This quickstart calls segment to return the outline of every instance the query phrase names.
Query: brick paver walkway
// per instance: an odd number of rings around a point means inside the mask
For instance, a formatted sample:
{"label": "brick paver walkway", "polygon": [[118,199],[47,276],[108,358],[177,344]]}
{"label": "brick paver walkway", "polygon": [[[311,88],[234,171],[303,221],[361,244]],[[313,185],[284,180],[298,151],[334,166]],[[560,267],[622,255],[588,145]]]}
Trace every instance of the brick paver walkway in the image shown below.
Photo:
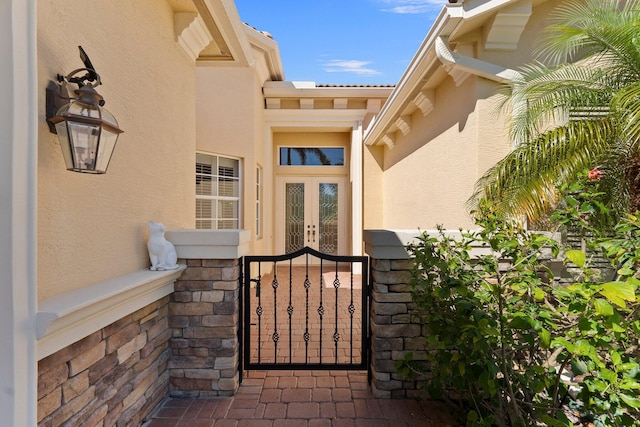
{"label": "brick paver walkway", "polygon": [[443,427],[456,425],[444,407],[438,402],[407,399],[375,399],[368,386],[366,372],[351,371],[253,371],[247,373],[237,395],[233,397],[204,399],[167,399],[144,427]]}
{"label": "brick paver walkway", "polygon": [[[250,371],[244,373],[244,379],[236,396],[204,399],[169,398],[154,413],[144,427],[443,427],[456,425],[444,407],[437,402],[408,399],[375,399],[369,387],[366,372],[356,371],[283,371]],[[307,268],[293,267],[290,274],[287,265],[277,271],[277,291],[272,285],[273,273],[263,275],[260,296],[252,288],[250,305],[251,321],[251,361],[267,363],[279,362],[316,363],[355,363],[360,361],[361,307],[362,277],[340,271],[338,276],[329,266],[321,271],[317,266]],[[276,330],[279,336],[277,350],[272,336]],[[255,311],[259,304],[263,309],[259,320]],[[305,278],[310,280],[309,292],[304,287]],[[308,344],[303,339],[305,330],[309,331]],[[290,321],[287,310],[290,305],[293,309]],[[338,287],[333,285],[337,277],[340,283]],[[334,336],[339,336],[336,350]],[[258,347],[262,353],[258,361]],[[322,305],[323,316],[318,315]],[[320,340],[324,345],[320,352]]]}

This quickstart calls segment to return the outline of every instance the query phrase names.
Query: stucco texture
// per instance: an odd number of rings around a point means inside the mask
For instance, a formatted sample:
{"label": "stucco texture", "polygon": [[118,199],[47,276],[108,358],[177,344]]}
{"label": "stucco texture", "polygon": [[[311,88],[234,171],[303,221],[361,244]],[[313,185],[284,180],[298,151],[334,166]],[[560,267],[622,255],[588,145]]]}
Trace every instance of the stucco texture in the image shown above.
{"label": "stucco texture", "polygon": [[436,109],[424,118],[419,112],[412,116],[412,131],[403,138],[400,132],[396,146],[390,149],[385,146],[382,182],[384,201],[382,212],[382,224],[383,228],[398,229],[414,228],[429,229],[441,225],[446,228],[472,228],[474,224],[465,205],[473,190],[476,181],[488,167],[496,162],[508,152],[510,145],[504,131],[504,121],[497,115],[494,101],[490,96],[494,88],[492,83],[471,75],[458,88],[449,77],[436,90]]}
{"label": "stucco texture", "polygon": [[[40,114],[38,152],[38,298],[42,300],[148,267],[149,261],[146,247],[147,221],[151,219],[163,223],[168,228],[194,228],[195,100],[195,66],[174,40],[173,23],[174,12],[166,2],[157,0],[126,0],[73,2],[62,0],[38,1],[38,77]],[[57,137],[50,133],[44,119],[45,87],[59,73],[64,74],[83,66],[78,54],[77,45],[83,45],[104,84],[96,89],[106,100],[105,107],[114,114],[124,132],[119,139],[106,175],[75,174],[66,170]]]}
{"label": "stucco texture", "polygon": [[197,150],[204,153],[234,157],[241,160],[242,175],[242,212],[241,227],[252,231],[250,247],[252,253],[262,253],[264,238],[269,233],[264,220],[267,210],[264,200],[269,200],[269,194],[263,194],[261,211],[263,215],[263,238],[256,240],[256,211],[254,207],[256,202],[256,166],[263,167],[263,192],[267,187],[264,181],[268,171],[266,168],[269,164],[266,155],[262,112],[264,105],[261,82],[257,81],[254,70],[247,67],[225,67],[217,68],[204,65],[196,69],[197,81]]}

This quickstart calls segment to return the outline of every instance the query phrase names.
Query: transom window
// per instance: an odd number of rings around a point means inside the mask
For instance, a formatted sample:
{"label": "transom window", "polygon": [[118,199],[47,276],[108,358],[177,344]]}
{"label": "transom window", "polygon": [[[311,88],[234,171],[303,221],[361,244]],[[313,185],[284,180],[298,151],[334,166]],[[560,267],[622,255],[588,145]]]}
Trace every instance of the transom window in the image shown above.
{"label": "transom window", "polygon": [[240,208],[240,162],[236,159],[219,156],[196,153],[196,229],[240,229],[240,222],[239,218]]}
{"label": "transom window", "polygon": [[279,152],[279,166],[344,166],[344,148],[338,147],[280,147]]}

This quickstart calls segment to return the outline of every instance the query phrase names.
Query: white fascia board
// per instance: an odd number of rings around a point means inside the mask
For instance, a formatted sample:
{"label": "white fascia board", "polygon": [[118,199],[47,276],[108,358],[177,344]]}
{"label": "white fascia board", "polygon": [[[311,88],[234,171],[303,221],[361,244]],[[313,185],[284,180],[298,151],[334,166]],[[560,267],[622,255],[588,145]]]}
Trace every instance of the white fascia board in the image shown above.
{"label": "white fascia board", "polygon": [[364,98],[368,97],[373,98],[386,98],[393,92],[394,87],[381,86],[381,87],[368,86],[348,87],[317,87],[314,82],[280,81],[274,81],[265,83],[263,87],[264,98],[306,98],[310,97],[317,98]]}
{"label": "white fascia board", "polygon": [[251,46],[262,54],[266,65],[270,75],[270,80],[279,81],[284,79],[284,71],[280,55],[278,43],[273,39],[253,28],[247,25],[244,25],[244,32]]}
{"label": "white fascia board", "polygon": [[451,17],[459,17],[467,20],[481,16],[485,14],[492,13],[496,10],[510,4],[516,3],[521,0],[464,0],[464,2],[460,4],[451,4],[446,7]]}
{"label": "white fascia board", "polygon": [[290,129],[293,128],[318,129],[347,129],[356,128],[366,115],[368,111],[364,109],[354,109],[340,110],[329,109],[325,110],[265,110],[264,113],[265,124],[273,129],[284,128]]}

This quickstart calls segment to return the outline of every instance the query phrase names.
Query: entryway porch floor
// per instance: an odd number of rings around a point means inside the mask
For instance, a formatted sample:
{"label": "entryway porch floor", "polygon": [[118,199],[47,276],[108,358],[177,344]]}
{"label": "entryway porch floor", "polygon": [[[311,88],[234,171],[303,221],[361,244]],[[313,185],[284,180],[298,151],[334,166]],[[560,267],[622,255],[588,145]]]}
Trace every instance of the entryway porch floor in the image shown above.
{"label": "entryway porch floor", "polygon": [[283,371],[245,371],[243,381],[236,395],[232,397],[203,399],[169,398],[153,413],[145,427],[435,427],[456,426],[446,408],[440,402],[414,399],[375,399],[367,382],[367,373],[360,371]]}

